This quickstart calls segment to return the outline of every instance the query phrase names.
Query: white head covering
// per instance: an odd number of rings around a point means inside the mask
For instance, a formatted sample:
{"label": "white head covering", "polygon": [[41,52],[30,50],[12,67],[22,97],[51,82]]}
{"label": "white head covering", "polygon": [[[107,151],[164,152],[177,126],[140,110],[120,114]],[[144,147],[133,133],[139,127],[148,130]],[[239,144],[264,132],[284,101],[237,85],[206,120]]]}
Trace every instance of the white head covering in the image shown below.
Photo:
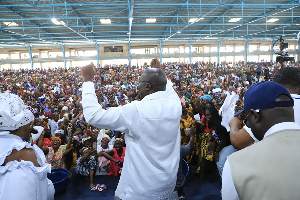
{"label": "white head covering", "polygon": [[101,141],[105,136],[110,142],[111,138],[106,134],[105,133],[105,129],[101,129],[97,137],[97,141],[100,145],[101,143]]}
{"label": "white head covering", "polygon": [[8,93],[1,93],[0,96],[0,131],[9,131],[16,130],[21,127],[30,123],[34,120],[34,116],[33,114],[24,103],[21,98],[14,94]]}

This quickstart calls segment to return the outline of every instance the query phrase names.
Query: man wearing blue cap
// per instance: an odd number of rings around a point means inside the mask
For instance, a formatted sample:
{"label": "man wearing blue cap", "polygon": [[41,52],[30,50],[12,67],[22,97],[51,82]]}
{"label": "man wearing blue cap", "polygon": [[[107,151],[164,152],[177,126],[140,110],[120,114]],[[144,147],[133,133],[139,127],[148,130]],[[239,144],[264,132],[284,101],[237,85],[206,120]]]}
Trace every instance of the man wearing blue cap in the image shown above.
{"label": "man wearing blue cap", "polygon": [[[284,86],[289,92],[294,100],[294,118],[296,123],[300,125],[300,70],[294,67],[286,67],[279,69],[276,73],[273,78],[273,81],[278,83]],[[254,136],[251,130],[251,129],[246,126],[245,125],[242,129],[239,127],[242,122],[238,117],[234,117],[231,121],[229,125],[231,129],[230,130],[230,137],[232,145],[237,149],[242,149],[258,141]],[[241,110],[235,115],[237,116],[241,114]],[[244,115],[243,113],[241,116]]]}
{"label": "man wearing blue cap", "polygon": [[294,116],[293,107],[294,103],[292,98],[288,91],[280,84],[273,82],[260,82],[250,87],[246,93],[244,99],[244,109],[248,123],[254,135],[260,142],[246,148],[230,155],[227,160],[224,167],[222,179],[222,196],[223,200],[234,200],[241,199],[245,200],[252,199],[266,200],[285,199],[300,199],[300,192],[299,187],[300,173],[298,173],[300,166],[300,160],[292,158],[299,158],[300,142],[300,126],[294,122]]}

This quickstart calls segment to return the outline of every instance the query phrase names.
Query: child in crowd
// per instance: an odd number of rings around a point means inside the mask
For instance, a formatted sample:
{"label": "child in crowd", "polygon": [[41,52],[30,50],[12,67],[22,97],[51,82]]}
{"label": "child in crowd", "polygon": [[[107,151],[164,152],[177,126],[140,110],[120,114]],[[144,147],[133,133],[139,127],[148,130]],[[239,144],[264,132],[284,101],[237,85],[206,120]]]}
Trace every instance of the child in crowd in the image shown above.
{"label": "child in crowd", "polygon": [[116,176],[120,176],[122,170],[125,155],[126,147],[123,147],[123,139],[119,138],[116,138],[114,145],[114,147],[112,150],[104,152],[104,151],[99,152],[98,154],[99,156],[103,156],[113,162],[110,162],[110,170],[108,174],[109,175]]}
{"label": "child in crowd", "polygon": [[[108,175],[108,174],[110,170],[110,160],[103,156],[99,156],[98,158],[99,164],[98,173],[96,174],[101,175]],[[100,143],[102,144],[97,147],[97,152],[103,152],[110,151],[112,149],[109,145],[109,143],[110,139],[108,135],[105,134],[102,138]]]}
{"label": "child in crowd", "polygon": [[97,161],[94,155],[95,155],[96,151],[93,149],[85,147],[83,147],[82,150],[82,156],[78,158],[76,168],[76,173],[86,177],[89,177],[89,188],[91,191],[95,191],[97,190],[102,191],[102,189],[94,185],[94,178],[95,172],[97,168]]}

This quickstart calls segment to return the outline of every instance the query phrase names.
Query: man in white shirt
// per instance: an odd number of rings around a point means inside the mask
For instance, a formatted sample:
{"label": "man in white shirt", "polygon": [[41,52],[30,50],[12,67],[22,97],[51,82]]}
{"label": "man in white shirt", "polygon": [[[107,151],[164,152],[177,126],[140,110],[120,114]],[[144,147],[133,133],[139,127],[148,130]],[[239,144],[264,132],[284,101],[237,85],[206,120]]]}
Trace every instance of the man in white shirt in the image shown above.
{"label": "man in white shirt", "polygon": [[293,100],[289,92],[280,84],[273,82],[260,82],[250,87],[246,93],[244,99],[244,108],[247,119],[254,135],[260,142],[243,149],[229,156],[224,167],[222,179],[222,200],[236,200],[241,199],[245,200],[256,199],[264,200],[273,199],[300,199],[299,181],[300,175],[298,172],[300,167],[299,153],[300,147],[300,126],[294,122]]}
{"label": "man in white shirt", "polygon": [[291,95],[294,100],[294,113],[295,121],[299,126],[300,124],[300,71],[298,68],[292,67],[286,67],[279,69],[274,76],[273,81],[278,83],[282,85],[289,91]]}
{"label": "man in white shirt", "polygon": [[87,122],[95,127],[119,131],[125,133],[126,149],[126,154],[122,171],[119,183],[115,193],[115,199],[130,200],[137,200],[174,199],[178,198],[174,192],[180,155],[180,121],[182,109],[180,99],[173,89],[170,81],[167,82],[166,76],[162,70],[156,68],[150,69],[146,69],[139,81],[138,89],[142,100],[133,102],[126,105],[103,110],[96,97],[93,83],[91,82],[95,73],[95,65],[91,64],[82,68],[82,73],[84,81],[83,86],[82,102],[84,115]]}

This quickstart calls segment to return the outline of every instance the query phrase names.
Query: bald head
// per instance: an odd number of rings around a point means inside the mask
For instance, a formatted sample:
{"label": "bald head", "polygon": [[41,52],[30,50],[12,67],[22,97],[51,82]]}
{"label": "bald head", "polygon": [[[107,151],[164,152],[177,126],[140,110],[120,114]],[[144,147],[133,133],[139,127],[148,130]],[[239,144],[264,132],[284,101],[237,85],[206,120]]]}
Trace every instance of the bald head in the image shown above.
{"label": "bald head", "polygon": [[148,95],[159,91],[164,91],[166,90],[167,78],[163,70],[158,68],[151,68],[145,70],[140,79],[138,89],[141,96],[141,98],[143,98]]}
{"label": "bald head", "polygon": [[157,88],[157,91],[164,91],[166,89],[167,79],[167,78],[163,70],[158,68],[150,68],[145,70],[144,73],[148,78],[149,82],[152,84],[153,88],[153,89]]}

